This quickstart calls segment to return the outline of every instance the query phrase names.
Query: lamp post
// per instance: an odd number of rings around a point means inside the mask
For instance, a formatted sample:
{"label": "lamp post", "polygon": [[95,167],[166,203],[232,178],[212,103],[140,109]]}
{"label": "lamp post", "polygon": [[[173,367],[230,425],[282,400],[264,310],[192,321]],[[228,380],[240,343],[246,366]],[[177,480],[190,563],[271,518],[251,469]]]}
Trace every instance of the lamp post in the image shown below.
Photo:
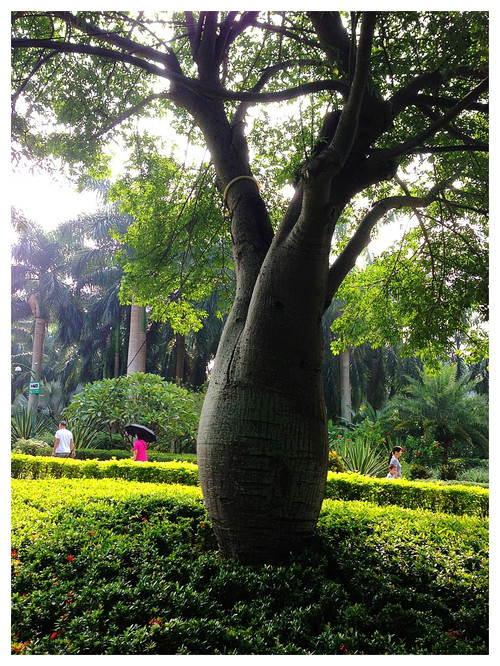
{"label": "lamp post", "polygon": [[40,392],[41,382],[37,380],[36,372],[27,366],[23,364],[18,364],[14,369],[16,373],[22,372],[22,367],[29,371],[33,380],[29,383],[29,387],[28,394],[33,395],[32,408],[31,438],[33,439],[35,435],[37,413],[38,409],[38,401]]}

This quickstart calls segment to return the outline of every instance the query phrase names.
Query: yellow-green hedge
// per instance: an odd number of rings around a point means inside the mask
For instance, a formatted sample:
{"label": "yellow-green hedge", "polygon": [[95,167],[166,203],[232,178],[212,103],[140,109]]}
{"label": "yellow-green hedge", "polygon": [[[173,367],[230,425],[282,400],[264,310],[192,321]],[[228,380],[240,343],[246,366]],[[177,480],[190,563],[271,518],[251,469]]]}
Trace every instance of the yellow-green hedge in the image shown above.
{"label": "yellow-green hedge", "polygon": [[[430,482],[379,479],[352,473],[338,473],[328,472],[325,498],[346,501],[368,501],[382,506],[389,505],[398,505],[406,508],[427,510],[459,515],[465,514],[485,517],[489,515],[489,490],[484,488],[458,485],[441,485]],[[11,454],[11,477],[23,479],[54,478],[118,478],[127,480],[157,483],[176,483],[195,486],[199,485],[198,468],[194,463],[184,462],[141,463],[130,460],[111,460],[107,461],[66,459],[18,454]]]}
{"label": "yellow-green hedge", "polygon": [[117,478],[132,481],[143,481],[155,483],[176,483],[195,486],[199,485],[197,465],[187,462],[136,462],[132,460],[107,460],[109,461],[67,459],[19,454],[11,454],[11,474],[12,478],[29,479],[56,478]]}
{"label": "yellow-green hedge", "polygon": [[326,497],[330,499],[342,500],[367,501],[383,506],[393,504],[412,509],[424,509],[459,515],[465,514],[486,517],[489,513],[489,490],[484,488],[458,485],[441,485],[431,482],[380,479],[352,473],[336,473],[328,472]]}

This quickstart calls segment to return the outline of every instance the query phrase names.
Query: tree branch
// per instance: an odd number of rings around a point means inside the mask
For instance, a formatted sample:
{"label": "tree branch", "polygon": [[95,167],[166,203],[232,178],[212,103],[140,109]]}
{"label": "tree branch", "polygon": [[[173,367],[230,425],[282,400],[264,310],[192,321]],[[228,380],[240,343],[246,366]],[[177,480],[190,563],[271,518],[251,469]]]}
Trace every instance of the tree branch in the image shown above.
{"label": "tree branch", "polygon": [[159,93],[155,94],[152,94],[142,100],[137,104],[121,113],[108,125],[94,135],[96,138],[102,136],[128,118],[134,115],[149,104],[158,99],[167,99],[171,96],[167,93]]}
{"label": "tree branch", "polygon": [[439,193],[449,185],[448,181],[443,181],[432,188],[426,196],[416,197],[405,195],[392,196],[377,202],[365,216],[349,241],[330,268],[329,272],[325,304],[326,309],[346,276],[355,265],[357,259],[363,249],[368,246],[371,239],[371,232],[378,221],[391,209],[426,207],[438,198]]}
{"label": "tree branch", "polygon": [[424,131],[407,141],[392,149],[385,151],[384,160],[389,159],[393,159],[408,154],[425,142],[429,138],[434,135],[456,117],[464,110],[469,107],[471,103],[475,101],[488,86],[489,79],[486,78],[470,92],[451,109],[427,127]]}
{"label": "tree branch", "polygon": [[228,91],[220,87],[207,84],[200,81],[157,66],[137,57],[108,48],[81,44],[74,44],[43,39],[31,39],[21,38],[12,40],[12,48],[30,48],[49,49],[63,53],[76,53],[96,56],[139,67],[149,74],[153,74],[171,81],[186,88],[200,95],[214,100],[258,102],[266,103],[290,100],[305,94],[329,90],[338,92],[342,87],[339,81],[324,80],[316,81],[276,92],[262,93]]}
{"label": "tree branch", "polygon": [[356,62],[354,75],[348,98],[340,116],[338,126],[333,138],[328,146],[316,159],[309,163],[304,173],[306,181],[319,175],[325,173],[331,177],[340,170],[347,160],[355,140],[360,114],[370,70],[370,63],[372,43],[376,20],[376,14],[372,12],[365,12],[363,19],[359,43],[356,56]]}

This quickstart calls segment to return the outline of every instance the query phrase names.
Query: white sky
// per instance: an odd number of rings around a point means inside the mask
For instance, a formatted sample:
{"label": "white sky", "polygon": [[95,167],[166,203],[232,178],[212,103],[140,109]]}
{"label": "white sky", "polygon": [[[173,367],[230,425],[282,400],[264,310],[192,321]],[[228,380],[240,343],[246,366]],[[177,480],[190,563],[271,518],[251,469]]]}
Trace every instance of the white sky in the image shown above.
{"label": "white sky", "polygon": [[95,193],[88,191],[79,193],[71,183],[62,181],[56,182],[48,173],[31,174],[27,172],[20,172],[11,174],[11,187],[10,191],[11,205],[23,211],[27,218],[38,223],[46,230],[52,230],[61,223],[75,218],[81,213],[91,212],[97,208],[97,202]]}

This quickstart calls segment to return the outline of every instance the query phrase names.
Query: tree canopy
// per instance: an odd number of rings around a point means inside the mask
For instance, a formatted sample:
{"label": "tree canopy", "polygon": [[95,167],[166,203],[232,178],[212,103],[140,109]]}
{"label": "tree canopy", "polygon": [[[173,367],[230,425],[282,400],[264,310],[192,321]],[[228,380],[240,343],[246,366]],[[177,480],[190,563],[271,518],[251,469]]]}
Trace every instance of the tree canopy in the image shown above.
{"label": "tree canopy", "polygon": [[[40,12],[13,12],[13,143],[15,159],[47,161],[48,156],[62,157],[80,173],[106,173],[109,143],[137,134],[140,118],[166,119],[154,128],[165,136],[185,134],[192,144],[207,143],[214,163],[224,141],[208,125],[210,116],[223,112],[232,134],[227,139],[236,149],[247,146],[249,162],[266,201],[274,230],[285,207],[281,187],[290,183],[300,190],[336,154],[352,152],[349,161],[363,163],[364,176],[355,186],[345,183],[344,231],[332,251],[339,274],[334,280],[332,264],[329,294],[334,293],[353,263],[352,245],[365,244],[374,225],[403,205],[416,222],[402,244],[386,254],[375,266],[351,279],[342,292],[348,306],[336,325],[352,345],[365,338],[374,344],[403,337],[410,353],[415,351],[428,358],[448,351],[453,334],[462,331],[469,351],[485,355],[485,344],[475,325],[485,320],[487,297],[487,91],[488,21],[485,12],[383,12],[376,16],[363,74],[369,83],[359,115],[357,146],[343,145],[352,129],[336,132],[337,143],[325,151],[346,100],[355,72],[355,41],[360,35],[360,13],[346,12]],[[167,218],[171,235],[180,213],[151,206],[140,216],[160,238]],[[150,275],[158,272],[162,254],[152,253],[147,242],[128,278],[138,295],[142,289],[132,273],[143,273],[146,254]],[[153,160],[153,150],[142,166],[152,189],[156,179],[171,180]],[[381,303],[367,319],[363,293],[372,296],[374,283]],[[142,220],[127,240],[134,244],[133,235],[147,238]],[[227,183],[219,167],[217,185],[222,193]],[[134,193],[129,189],[128,210]],[[145,198],[144,188],[135,193]]]}
{"label": "tree canopy", "polygon": [[[189,12],[20,12],[13,12],[13,104],[16,159],[63,157],[81,171],[84,164],[102,173],[109,143],[139,133],[148,114],[162,133],[187,134],[190,144],[206,146],[230,233],[236,289],[218,349],[200,420],[196,450],[202,489],[222,555],[253,563],[278,561],[314,532],[325,490],[328,438],[322,380],[322,318],[370,241],[372,232],[398,210],[413,215],[415,223],[401,246],[384,258],[383,280],[388,311],[407,346],[432,356],[453,349],[457,335],[471,343],[471,313],[480,321],[485,315],[486,275],[484,258],[487,214],[488,15],[484,12],[303,12],[213,11]],[[408,306],[413,314],[433,311],[421,327],[419,317],[406,317]],[[292,185],[291,201],[283,202],[283,184]],[[172,215],[173,228],[181,218],[183,233],[190,220]],[[161,205],[151,217],[171,216]],[[371,286],[349,292],[356,298]],[[161,235],[162,249],[167,250],[168,236]],[[380,337],[380,321],[370,327]]]}

